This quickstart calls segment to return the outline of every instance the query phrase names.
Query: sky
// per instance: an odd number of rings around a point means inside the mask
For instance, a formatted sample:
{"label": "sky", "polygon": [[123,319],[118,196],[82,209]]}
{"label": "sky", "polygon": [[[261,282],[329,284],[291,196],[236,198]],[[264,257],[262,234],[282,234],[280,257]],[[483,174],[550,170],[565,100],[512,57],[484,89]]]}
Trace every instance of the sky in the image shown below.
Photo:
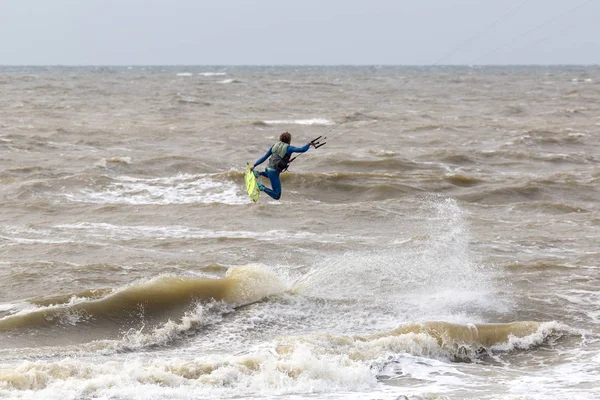
{"label": "sky", "polygon": [[0,0],[0,65],[433,65],[600,64],[600,0],[270,0]]}

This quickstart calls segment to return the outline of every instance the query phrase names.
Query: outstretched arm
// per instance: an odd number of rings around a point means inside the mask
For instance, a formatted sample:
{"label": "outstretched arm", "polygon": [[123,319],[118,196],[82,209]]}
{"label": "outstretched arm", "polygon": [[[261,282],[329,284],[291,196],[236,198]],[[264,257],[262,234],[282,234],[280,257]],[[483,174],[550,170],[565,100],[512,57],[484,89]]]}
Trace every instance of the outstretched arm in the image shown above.
{"label": "outstretched arm", "polygon": [[261,164],[271,155],[272,147],[266,152],[266,154],[265,155],[255,162],[251,169],[253,169],[257,166]]}
{"label": "outstretched arm", "polygon": [[311,143],[309,142],[304,146],[300,147],[288,146],[287,151],[287,155],[291,155],[293,153],[303,153],[307,151],[310,147]]}

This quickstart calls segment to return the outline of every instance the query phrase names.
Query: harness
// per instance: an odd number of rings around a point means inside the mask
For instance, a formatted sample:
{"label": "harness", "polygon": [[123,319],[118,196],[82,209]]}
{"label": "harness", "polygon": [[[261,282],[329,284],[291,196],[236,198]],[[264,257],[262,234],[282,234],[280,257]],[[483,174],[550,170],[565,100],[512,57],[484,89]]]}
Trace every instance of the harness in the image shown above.
{"label": "harness", "polygon": [[289,144],[280,141],[272,146],[271,153],[271,157],[268,164],[267,168],[281,172],[287,169],[288,165],[290,161],[290,157],[287,153],[287,151]]}

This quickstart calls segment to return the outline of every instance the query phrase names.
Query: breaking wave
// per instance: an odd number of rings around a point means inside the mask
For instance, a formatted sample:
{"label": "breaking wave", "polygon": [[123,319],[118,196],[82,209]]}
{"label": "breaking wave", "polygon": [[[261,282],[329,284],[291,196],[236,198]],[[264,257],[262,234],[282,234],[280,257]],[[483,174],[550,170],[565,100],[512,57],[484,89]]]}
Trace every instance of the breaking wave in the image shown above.
{"label": "breaking wave", "polygon": [[220,279],[200,278],[189,278],[165,275],[114,290],[105,289],[85,291],[77,294],[31,300],[30,302],[40,307],[25,310],[14,315],[10,315],[0,319],[0,331],[7,331],[20,328],[42,328],[58,324],[65,325],[75,325],[81,322],[100,319],[125,322],[142,311],[145,316],[163,313],[178,308],[187,308],[195,302],[205,303],[215,301],[222,301],[233,306],[240,306],[258,301],[270,295],[282,292],[285,288],[275,275],[256,267],[236,267],[228,270],[226,276]]}
{"label": "breaking wave", "polygon": [[[343,390],[359,391],[371,389],[381,380],[402,372],[400,368],[417,365],[410,357],[422,357],[421,364],[431,362],[436,358],[463,362],[470,357],[477,358],[481,347],[497,352],[527,351],[542,345],[550,339],[573,333],[569,327],[553,322],[532,322],[523,321],[506,324],[474,325],[461,325],[438,322],[405,325],[393,331],[366,337],[315,335],[284,337],[254,346],[241,354],[219,357],[198,355],[192,358],[173,357],[125,358],[116,360],[76,358],[69,358],[53,361],[25,361],[9,368],[0,367],[0,390],[10,393],[17,391],[33,391],[41,395],[65,393],[95,397],[108,396],[116,391],[122,396],[127,396],[130,391],[142,388],[155,397],[168,397],[182,387],[198,396],[208,397],[278,395],[296,393],[320,393]],[[452,373],[452,364],[439,364],[437,369],[441,374]]]}

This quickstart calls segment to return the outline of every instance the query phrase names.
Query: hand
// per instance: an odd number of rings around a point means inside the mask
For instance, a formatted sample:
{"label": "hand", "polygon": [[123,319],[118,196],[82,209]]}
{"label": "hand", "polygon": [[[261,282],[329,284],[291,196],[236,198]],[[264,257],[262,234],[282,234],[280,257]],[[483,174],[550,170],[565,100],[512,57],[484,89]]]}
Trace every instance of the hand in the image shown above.
{"label": "hand", "polygon": [[253,171],[255,167],[256,166],[251,166],[250,169],[250,171]]}

